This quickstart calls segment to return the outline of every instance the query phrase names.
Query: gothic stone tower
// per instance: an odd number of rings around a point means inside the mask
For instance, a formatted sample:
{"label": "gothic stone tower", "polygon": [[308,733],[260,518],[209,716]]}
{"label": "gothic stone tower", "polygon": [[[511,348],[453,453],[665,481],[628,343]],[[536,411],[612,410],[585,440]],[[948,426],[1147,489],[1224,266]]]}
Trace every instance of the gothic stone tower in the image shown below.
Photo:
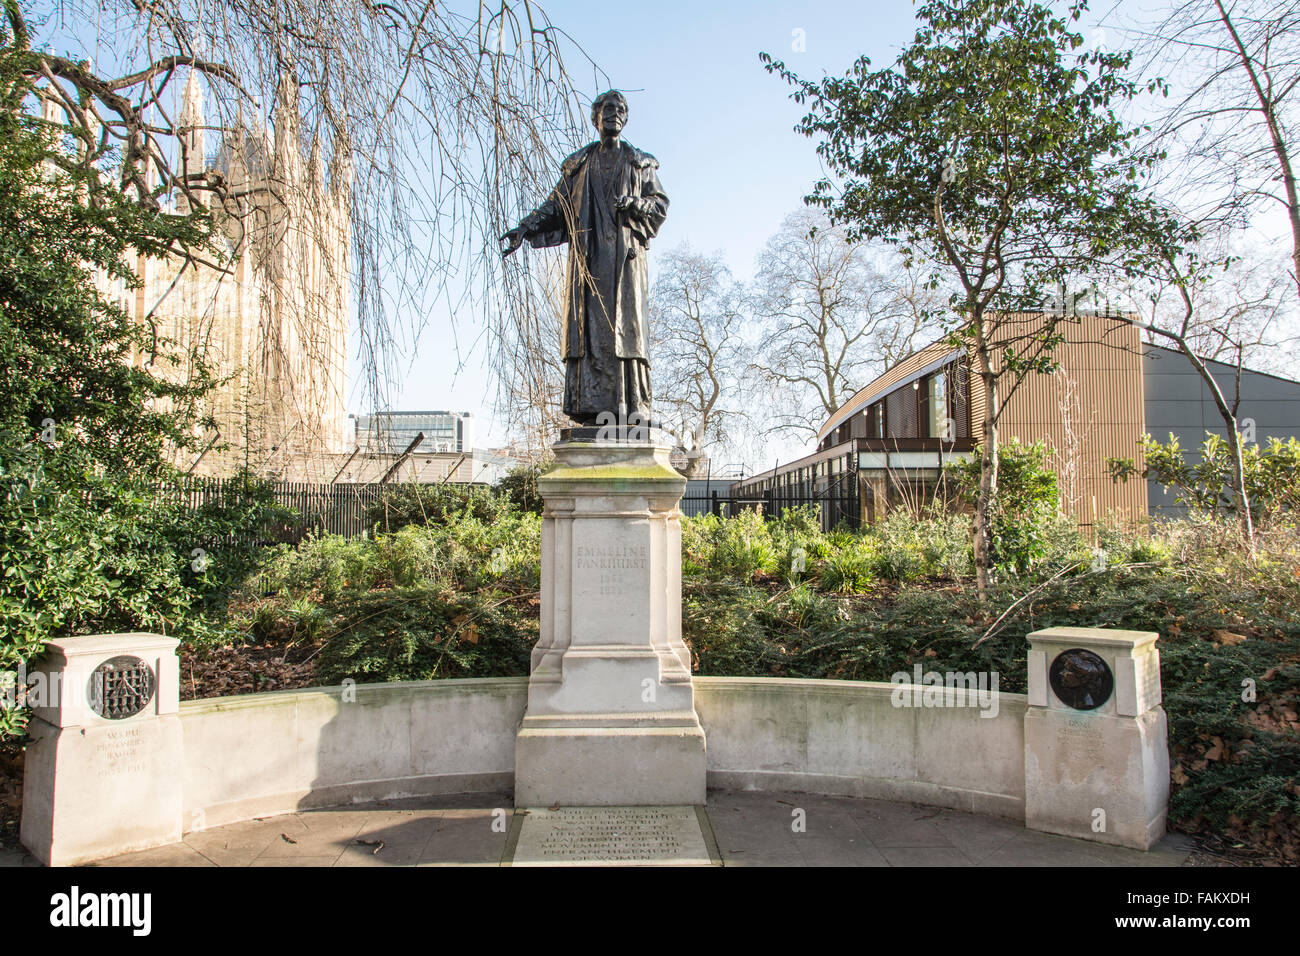
{"label": "gothic stone tower", "polygon": [[[213,162],[207,160],[204,102],[197,74],[189,75],[179,124],[186,176],[224,176],[229,199],[217,213],[230,262],[227,272],[140,256],[136,265],[145,285],[123,303],[140,320],[149,315],[164,336],[204,356],[223,382],[209,399],[225,450],[206,453],[195,468],[195,474],[228,474],[242,467],[273,477],[288,472],[326,478],[322,456],[345,450],[344,374],[350,300],[352,171],[347,143],[337,142],[327,176],[318,145],[304,156],[296,79],[288,75],[281,79],[273,120],[273,138],[238,123],[222,137]],[[177,366],[167,374],[188,375],[194,370]],[[176,464],[188,469],[196,456],[190,455]]]}

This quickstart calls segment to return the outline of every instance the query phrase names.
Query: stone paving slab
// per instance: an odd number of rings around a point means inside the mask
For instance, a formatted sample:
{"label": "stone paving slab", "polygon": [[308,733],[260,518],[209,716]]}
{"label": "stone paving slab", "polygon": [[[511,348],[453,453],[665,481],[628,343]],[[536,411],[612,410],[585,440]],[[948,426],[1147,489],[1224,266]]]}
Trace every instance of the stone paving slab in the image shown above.
{"label": "stone paving slab", "polygon": [[[1028,830],[1014,821],[919,805],[794,793],[713,791],[700,821],[711,849],[725,866],[943,866],[1132,866],[1184,866],[1193,848],[1191,839],[1171,834],[1148,853]],[[515,811],[509,792],[425,797],[305,811],[238,823],[189,834],[181,843],[98,861],[95,866],[310,866],[329,867],[386,866],[511,865],[525,811]],[[31,856],[10,851],[0,855],[0,865],[32,865]]]}

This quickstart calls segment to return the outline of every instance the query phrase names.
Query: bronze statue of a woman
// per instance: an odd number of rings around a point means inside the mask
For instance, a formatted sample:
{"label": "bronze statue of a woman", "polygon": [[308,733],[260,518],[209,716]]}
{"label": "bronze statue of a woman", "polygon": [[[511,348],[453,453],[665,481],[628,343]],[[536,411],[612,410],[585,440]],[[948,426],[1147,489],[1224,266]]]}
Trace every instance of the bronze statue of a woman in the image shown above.
{"label": "bronze statue of a woman", "polygon": [[583,426],[614,424],[640,426],[651,425],[651,392],[647,346],[648,273],[645,251],[666,217],[668,202],[657,176],[658,160],[619,138],[628,116],[627,102],[621,93],[609,90],[593,101],[591,117],[601,137],[564,160],[559,181],[548,199],[502,238],[504,256],[511,255],[526,239],[535,249],[569,242],[564,333],[566,376],[563,411]]}

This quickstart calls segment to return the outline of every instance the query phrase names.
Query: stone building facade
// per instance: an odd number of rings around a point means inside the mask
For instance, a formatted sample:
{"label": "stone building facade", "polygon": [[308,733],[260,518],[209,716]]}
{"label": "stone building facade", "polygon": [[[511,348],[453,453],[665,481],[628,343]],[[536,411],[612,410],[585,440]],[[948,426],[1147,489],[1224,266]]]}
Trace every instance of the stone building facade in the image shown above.
{"label": "stone building facade", "polygon": [[[226,268],[139,256],[135,267],[144,284],[137,290],[102,287],[135,317],[152,322],[160,335],[178,344],[177,352],[202,354],[221,382],[207,402],[219,431],[205,435],[206,452],[179,456],[174,464],[197,475],[227,475],[244,468],[261,476],[324,480],[334,455],[349,452],[345,403],[345,362],[351,298],[351,167],[346,147],[339,145],[327,170],[317,147],[307,154],[302,147],[296,82],[281,83],[270,134],[245,128],[241,122],[223,133],[210,155],[202,89],[193,72],[186,85],[179,126],[187,157],[203,157],[202,170],[185,169],[187,176],[222,176],[228,197],[217,215]],[[175,365],[160,373],[187,377],[194,369]],[[149,362],[150,355],[138,354],[132,361]]]}

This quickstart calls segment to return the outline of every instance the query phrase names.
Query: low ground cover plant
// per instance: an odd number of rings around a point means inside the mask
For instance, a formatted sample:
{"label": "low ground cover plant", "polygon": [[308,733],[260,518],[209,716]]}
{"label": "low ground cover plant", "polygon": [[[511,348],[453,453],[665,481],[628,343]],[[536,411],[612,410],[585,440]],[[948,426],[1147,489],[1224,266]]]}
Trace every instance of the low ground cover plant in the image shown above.
{"label": "low ground cover plant", "polygon": [[[1160,633],[1165,707],[1169,715],[1173,824],[1295,863],[1300,839],[1300,533],[1292,523],[1261,523],[1254,560],[1245,553],[1234,521],[1204,517],[1146,525],[1107,523],[1090,532],[1054,515],[1043,519],[1032,561],[1004,563],[984,601],[975,589],[967,515],[897,510],[869,528],[823,531],[815,509],[802,507],[770,518],[755,511],[724,519],[709,515],[682,520],[683,624],[695,674],[883,681],[912,669],[996,672],[1001,692],[1025,692],[1027,633],[1059,624],[1150,630]],[[526,675],[538,628],[541,516],[480,494],[474,501],[405,510],[399,527],[347,540],[326,534],[263,550],[233,585],[203,593],[200,607],[221,609],[220,627],[193,628],[182,635],[183,696],[206,696],[338,683]]]}

